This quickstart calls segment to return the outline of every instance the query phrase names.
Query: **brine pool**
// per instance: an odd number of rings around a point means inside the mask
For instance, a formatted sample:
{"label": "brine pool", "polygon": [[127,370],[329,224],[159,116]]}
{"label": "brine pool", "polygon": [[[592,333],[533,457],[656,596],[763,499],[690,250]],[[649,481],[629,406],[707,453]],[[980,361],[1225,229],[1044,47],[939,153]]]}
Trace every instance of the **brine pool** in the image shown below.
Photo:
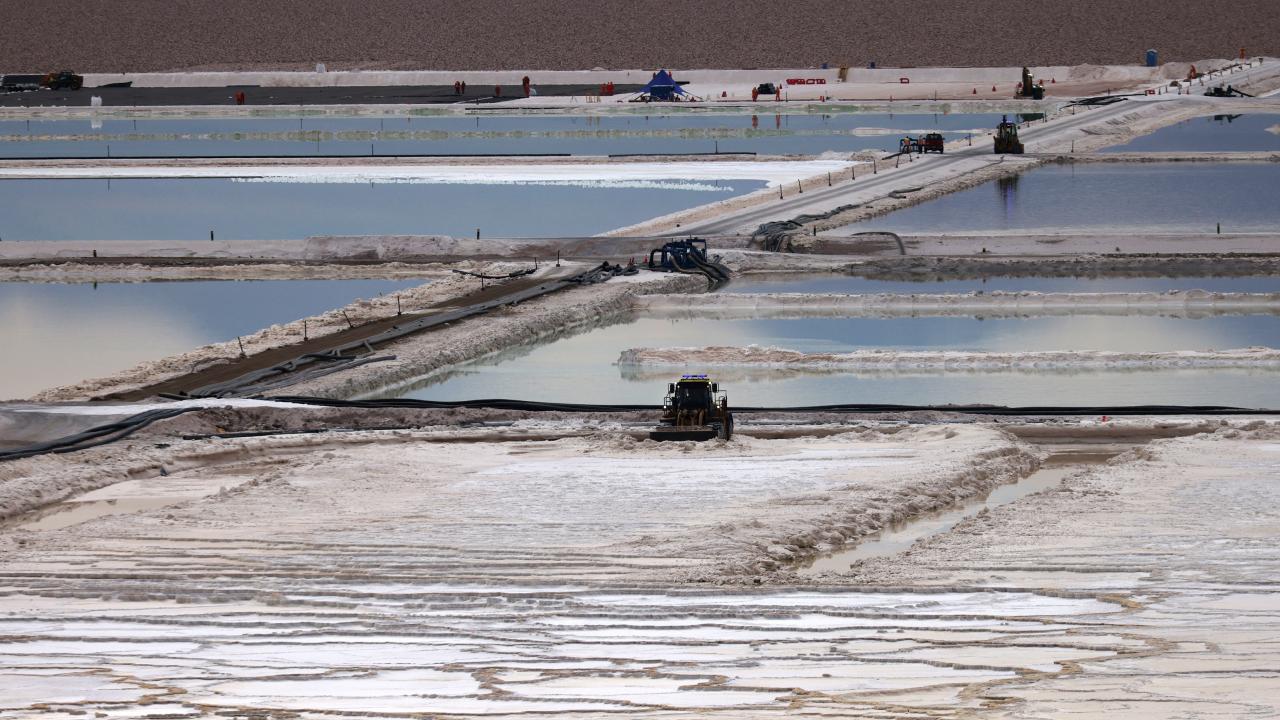
{"label": "brine pool", "polygon": [[1000,114],[898,113],[644,115],[628,113],[613,115],[500,115],[448,116],[211,118],[0,121],[0,157],[162,157],[274,155],[307,156],[556,154],[597,155],[644,153],[705,153],[814,154],[874,149],[895,150],[902,135],[938,132],[955,139],[996,126]]}
{"label": "brine pool", "polygon": [[444,400],[496,398],[593,403],[656,403],[666,382],[684,372],[713,372],[737,406],[787,406],[843,403],[1056,405],[1181,404],[1280,407],[1280,371],[1257,369],[1198,369],[1065,372],[1061,371],[997,372],[847,372],[791,371],[774,368],[633,367],[616,365],[622,350],[641,347],[774,346],[809,352],[846,352],[861,348],[1014,351],[1065,350],[1163,351],[1275,346],[1280,342],[1280,316],[1261,315],[1203,318],[1085,316],[982,319],[963,317],[754,319],[671,319],[639,318],[509,350],[375,395]]}
{"label": "brine pool", "polygon": [[206,240],[212,231],[217,240],[300,239],[315,235],[433,235],[500,237],[568,237],[587,236],[752,192],[767,185],[761,180],[666,180],[635,182],[586,181],[569,184],[498,184],[378,182],[255,182],[224,178],[185,178],[173,179],[0,179],[0,208],[5,208],[0,240]]}
{"label": "brine pool", "polygon": [[1205,152],[1228,151],[1232,152],[1280,150],[1280,114],[1265,114],[1219,114],[1189,119],[1136,138],[1125,144],[1106,148],[1101,152],[1149,152],[1172,151]]}
{"label": "brine pool", "polygon": [[1051,165],[1038,167],[1023,174],[990,182],[836,230],[834,234],[885,230],[907,235],[1016,232],[1043,233],[1094,231],[1150,234],[1215,233],[1220,222],[1222,233],[1273,232],[1280,224],[1280,165],[1271,163],[1118,163]]}
{"label": "brine pool", "polygon": [[39,284],[0,282],[0,337],[5,338],[4,370],[0,375],[0,399],[23,398],[41,390],[127,369],[142,361],[158,359],[258,331],[266,327],[322,313],[354,301],[424,284],[426,280],[401,280],[184,281],[180,282],[72,284]]}

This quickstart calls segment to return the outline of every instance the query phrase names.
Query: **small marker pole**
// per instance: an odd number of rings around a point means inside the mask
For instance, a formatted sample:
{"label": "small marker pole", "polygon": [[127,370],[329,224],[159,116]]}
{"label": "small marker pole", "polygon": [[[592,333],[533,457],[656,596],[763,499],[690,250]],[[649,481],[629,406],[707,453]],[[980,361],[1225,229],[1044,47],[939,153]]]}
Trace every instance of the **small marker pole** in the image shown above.
{"label": "small marker pole", "polygon": [[397,316],[402,315],[401,301],[400,297],[397,293],[396,298],[397,312]]}
{"label": "small marker pole", "polygon": [[353,324],[345,310],[343,309],[342,314],[344,318],[348,323],[350,329],[354,329],[354,324]]}
{"label": "small marker pole", "polygon": [[798,194],[802,194],[803,192],[802,185],[801,187],[801,183],[798,179],[797,182]]}
{"label": "small marker pole", "polygon": [[304,341],[308,341],[308,323],[305,318],[303,321],[303,331]]}
{"label": "small marker pole", "polygon": [[241,337],[237,335],[237,341],[239,345],[240,353],[240,357],[242,358],[246,357],[246,354]]}

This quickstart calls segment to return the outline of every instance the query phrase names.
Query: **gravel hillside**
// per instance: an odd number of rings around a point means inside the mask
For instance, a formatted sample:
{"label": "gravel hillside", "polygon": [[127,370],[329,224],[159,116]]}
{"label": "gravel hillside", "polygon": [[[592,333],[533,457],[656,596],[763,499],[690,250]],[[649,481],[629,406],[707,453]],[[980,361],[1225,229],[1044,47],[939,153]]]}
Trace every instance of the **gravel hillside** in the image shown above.
{"label": "gravel hillside", "polygon": [[569,0],[513,3],[508,0],[364,0],[279,0],[267,4],[256,0],[73,0],[42,11],[5,0],[6,15],[22,17],[21,29],[11,27],[0,45],[0,71],[30,71],[71,68],[84,72],[153,71],[185,69],[304,69],[323,61],[332,69],[511,69],[794,67],[828,63],[861,66],[870,61],[896,66],[1138,63],[1147,47],[1158,48],[1167,61],[1235,56],[1243,45],[1252,54],[1280,54],[1280,12],[1274,0],[1241,0],[1223,8],[1180,0],[1073,0],[994,1],[894,0],[765,2],[761,0],[708,0],[686,3],[649,0]]}

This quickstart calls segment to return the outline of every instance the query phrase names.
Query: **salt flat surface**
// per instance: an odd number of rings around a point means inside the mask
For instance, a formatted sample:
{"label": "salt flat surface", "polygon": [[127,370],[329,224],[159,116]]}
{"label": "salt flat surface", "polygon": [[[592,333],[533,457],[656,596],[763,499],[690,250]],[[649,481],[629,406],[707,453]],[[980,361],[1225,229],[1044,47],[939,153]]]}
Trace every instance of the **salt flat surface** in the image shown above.
{"label": "salt flat surface", "polygon": [[[1279,619],[1272,600],[1280,444],[1267,428],[1165,442],[970,520],[901,554],[794,587],[788,558],[877,519],[925,510],[941,499],[979,491],[1033,466],[1016,442],[995,428],[957,425],[770,441],[754,439],[699,445],[625,441],[609,435],[553,442],[426,444],[403,434],[364,434],[362,444],[315,444],[309,452],[271,453],[271,438],[221,444],[251,483],[184,505],[93,520],[77,526],[0,537],[0,687],[22,687],[0,700],[0,717],[58,717],[80,712],[133,716],[148,708],[177,718],[206,712],[289,711],[301,716],[463,714],[494,717],[552,714],[757,718],[793,714],[906,717],[976,714],[997,696],[1008,718],[1052,717],[1051,707],[1114,715],[1149,704],[1190,715],[1216,703],[1230,714],[1280,707],[1266,675],[1279,659],[1266,641]],[[187,484],[228,471],[193,466],[168,476]]]}

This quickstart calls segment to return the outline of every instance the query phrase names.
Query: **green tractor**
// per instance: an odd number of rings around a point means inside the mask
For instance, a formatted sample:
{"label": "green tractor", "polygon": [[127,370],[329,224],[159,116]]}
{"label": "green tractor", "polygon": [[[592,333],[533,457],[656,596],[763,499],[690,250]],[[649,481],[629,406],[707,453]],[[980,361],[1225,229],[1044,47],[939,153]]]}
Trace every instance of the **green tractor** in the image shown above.
{"label": "green tractor", "polygon": [[700,441],[718,438],[728,440],[732,436],[733,418],[728,408],[727,393],[719,391],[717,383],[713,382],[704,374],[684,374],[679,381],[669,384],[663,405],[663,412],[659,426],[650,431],[650,439],[662,441],[671,440],[689,440]]}

